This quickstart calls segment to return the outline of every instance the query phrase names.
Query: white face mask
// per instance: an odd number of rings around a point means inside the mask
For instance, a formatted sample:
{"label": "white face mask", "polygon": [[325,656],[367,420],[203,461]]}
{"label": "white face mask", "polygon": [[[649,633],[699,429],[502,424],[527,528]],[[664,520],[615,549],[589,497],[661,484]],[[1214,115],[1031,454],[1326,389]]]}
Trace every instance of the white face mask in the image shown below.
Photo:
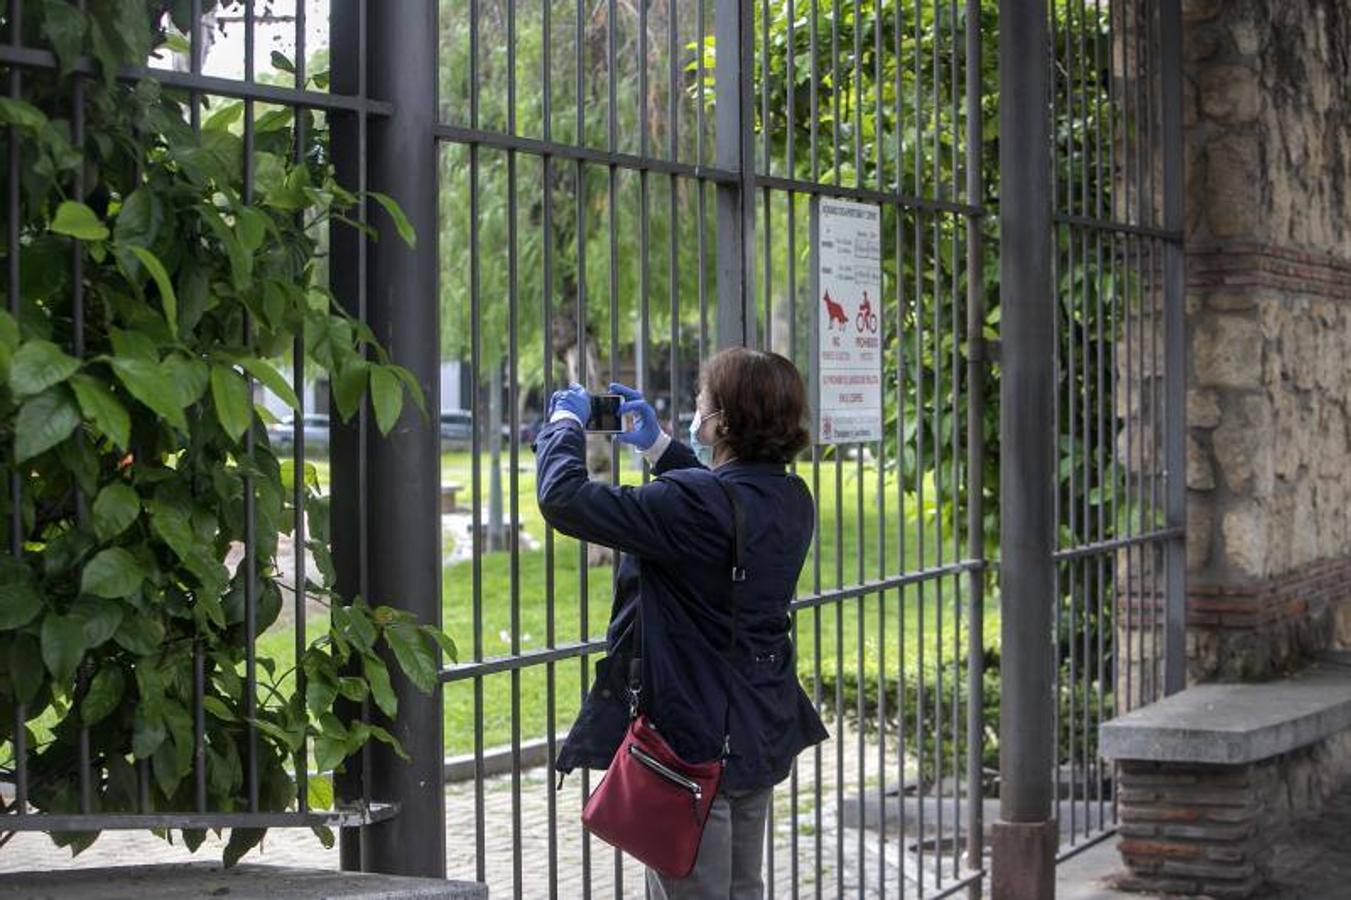
{"label": "white face mask", "polygon": [[[705,466],[711,466],[713,457],[713,448],[703,443],[698,436],[705,418],[697,408],[690,426],[689,433],[691,449],[695,452],[697,459]],[[708,418],[712,418],[721,414],[721,410],[709,414]]]}

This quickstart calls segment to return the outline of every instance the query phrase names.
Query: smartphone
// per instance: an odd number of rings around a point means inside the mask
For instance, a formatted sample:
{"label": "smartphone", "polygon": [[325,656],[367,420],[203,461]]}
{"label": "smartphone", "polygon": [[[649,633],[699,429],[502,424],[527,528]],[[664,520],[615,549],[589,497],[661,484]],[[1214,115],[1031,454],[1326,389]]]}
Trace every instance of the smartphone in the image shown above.
{"label": "smartphone", "polygon": [[585,427],[586,432],[611,434],[623,432],[622,417],[619,412],[619,407],[623,399],[619,394],[596,394],[590,396],[591,406],[591,412]]}

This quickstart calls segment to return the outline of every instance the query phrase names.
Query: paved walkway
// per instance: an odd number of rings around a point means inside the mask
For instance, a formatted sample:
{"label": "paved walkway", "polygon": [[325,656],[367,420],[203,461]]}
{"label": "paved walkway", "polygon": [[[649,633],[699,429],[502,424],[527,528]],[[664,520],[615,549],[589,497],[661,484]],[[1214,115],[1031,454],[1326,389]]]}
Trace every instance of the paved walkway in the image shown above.
{"label": "paved walkway", "polygon": [[[843,743],[829,741],[821,747],[820,830],[817,823],[815,754],[805,753],[799,764],[796,828],[793,819],[790,783],[785,781],[777,795],[773,815],[774,850],[769,865],[776,897],[793,897],[794,878],[799,896],[859,895],[860,872],[865,880],[863,895],[878,896],[880,879],[887,897],[918,896],[917,873],[934,886],[938,877],[933,846],[941,848],[943,886],[952,884],[952,841],[939,839],[932,820],[921,866],[914,839],[904,846],[894,833],[882,842],[875,831],[844,827],[841,799],[863,782],[877,793],[877,746],[867,741],[861,773],[857,734],[845,733]],[[542,768],[521,773],[519,814],[515,812],[511,775],[485,779],[481,801],[483,809],[483,873],[494,898],[513,897],[519,879],[520,897],[549,897],[550,856],[555,860],[558,898],[585,897],[587,881],[594,897],[643,897],[641,866],[627,858],[617,867],[613,850],[581,830],[582,778],[575,772],[558,793]],[[210,838],[195,855],[143,832],[107,832],[90,848],[74,860],[42,834],[18,834],[0,852],[0,872],[220,859],[223,842]],[[480,801],[472,782],[449,785],[446,792],[448,873],[453,879],[479,879],[475,808]],[[337,850],[325,850],[308,830],[274,830],[245,861],[275,865],[338,868]],[[555,802],[556,839],[550,852],[549,802]],[[944,832],[950,831],[953,817],[948,812]],[[895,782],[894,769],[886,774],[889,785]],[[519,833],[519,852],[512,836]],[[951,797],[943,805],[952,810]]]}

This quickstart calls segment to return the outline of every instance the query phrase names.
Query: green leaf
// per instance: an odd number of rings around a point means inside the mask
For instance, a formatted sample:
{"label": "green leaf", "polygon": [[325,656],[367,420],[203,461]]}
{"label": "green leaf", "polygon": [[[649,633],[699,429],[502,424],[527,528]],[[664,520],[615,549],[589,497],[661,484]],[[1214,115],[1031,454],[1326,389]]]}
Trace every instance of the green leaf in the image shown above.
{"label": "green leaf", "polygon": [[411,759],[400,743],[395,737],[382,727],[374,725],[369,725],[368,730],[370,736],[391,747],[400,758],[406,761]]}
{"label": "green leaf", "polygon": [[143,759],[152,755],[164,741],[167,733],[164,721],[159,713],[150,711],[139,707],[134,720],[132,746],[133,754],[136,759]]}
{"label": "green leaf", "polygon": [[102,540],[107,541],[121,534],[140,514],[140,499],[134,488],[122,481],[116,481],[108,484],[100,491],[92,506],[92,522],[96,535]]}
{"label": "green leaf", "polygon": [[207,695],[203,697],[203,706],[206,711],[215,717],[223,721],[230,722],[236,721],[236,717],[224,701],[213,695]]}
{"label": "green leaf", "polygon": [[153,529],[184,562],[193,557],[198,548],[197,539],[191,524],[190,512],[179,492],[162,490],[145,505],[150,515]]}
{"label": "green leaf", "polygon": [[146,184],[133,190],[120,209],[114,223],[113,234],[117,243],[129,248],[133,246],[153,247],[162,230],[164,216],[162,203],[158,195]]}
{"label": "green leaf", "polygon": [[333,399],[343,421],[349,420],[360,407],[361,400],[367,388],[367,380],[370,367],[366,361],[354,355],[344,364],[340,365],[332,382]]}
{"label": "green leaf", "polygon": [[124,613],[123,607],[117,602],[106,600],[97,600],[89,598],[82,598],[71,608],[71,614],[84,621],[85,649],[95,649],[111,638],[120,626]]}
{"label": "green leaf", "polygon": [[235,360],[237,364],[266,387],[271,392],[293,409],[299,409],[299,401],[291,386],[281,374],[267,361],[252,357],[242,357]]}
{"label": "green leaf", "polygon": [[432,625],[421,626],[423,633],[437,643],[441,648],[446,659],[451,662],[458,662],[458,650],[452,638],[440,629]]}
{"label": "green leaf", "polygon": [[91,560],[82,573],[81,592],[110,599],[126,597],[140,587],[144,574],[134,557],[126,550],[120,547],[111,547],[102,551]]}
{"label": "green leaf", "polygon": [[148,656],[157,652],[165,636],[165,627],[158,616],[148,615],[126,615],[113,638],[118,645],[138,656]]}
{"label": "green leaf", "polygon": [[384,366],[373,366],[370,371],[370,382],[372,401],[377,425],[381,433],[387,435],[395,425],[402,410],[403,398],[403,389],[397,376]]}
{"label": "green leaf", "polygon": [[65,389],[58,385],[30,399],[22,405],[15,422],[15,449],[16,461],[23,462],[36,456],[65,440],[80,424],[80,411]]}
{"label": "green leaf", "polygon": [[417,381],[415,376],[405,367],[391,364],[387,367],[402,381],[409,394],[413,397],[415,403],[424,416],[428,415],[425,396],[421,386]]}
{"label": "green leaf", "polygon": [[109,236],[109,231],[91,208],[80,202],[67,200],[61,203],[50,226],[52,232],[83,240],[106,240]]}
{"label": "green leaf", "polygon": [[392,720],[397,716],[398,702],[391,683],[387,668],[382,660],[372,654],[367,653],[362,655],[363,672],[370,687],[372,697],[378,708]]}
{"label": "green leaf", "polygon": [[271,222],[264,213],[247,206],[241,206],[236,211],[236,230],[241,244],[246,252],[251,254],[261,247],[265,239]]}
{"label": "green leaf", "polygon": [[59,346],[44,340],[31,340],[19,347],[12,357],[9,379],[11,388],[15,395],[20,398],[35,395],[66,380],[80,368],[80,361],[66,354]]}
{"label": "green leaf", "polygon": [[313,743],[315,768],[319,771],[330,771],[340,764],[346,756],[346,734],[337,737],[321,734],[314,739]]}
{"label": "green leaf", "polygon": [[430,694],[434,689],[437,681],[437,673],[434,655],[423,636],[415,625],[397,622],[387,626],[384,631],[385,641],[393,652],[400,667],[404,673],[421,692]]}
{"label": "green leaf", "polygon": [[43,20],[42,27],[44,33],[56,53],[61,65],[61,74],[68,75],[81,54],[86,28],[85,14],[77,7],[65,0],[44,0],[42,11]]}
{"label": "green leaf", "polygon": [[168,381],[174,388],[176,402],[182,408],[187,408],[200,399],[208,389],[210,368],[208,363],[198,358],[190,358],[178,353],[171,353],[163,359],[161,366]]}
{"label": "green leaf", "polygon": [[368,196],[376,200],[391,218],[399,235],[410,248],[416,247],[416,238],[415,231],[399,204],[392,198],[385,194],[374,191],[368,191]]}
{"label": "green leaf", "polygon": [[3,96],[0,100],[0,124],[16,126],[37,133],[41,131],[47,123],[47,118],[38,108],[24,101]]}
{"label": "green leaf", "polygon": [[84,619],[74,615],[60,615],[50,611],[43,619],[40,635],[42,658],[55,683],[64,685],[70,682],[86,650]]}
{"label": "green leaf", "polygon": [[28,634],[18,633],[10,647],[8,662],[10,678],[14,686],[17,701],[30,704],[46,681],[46,675],[39,642],[36,638]]}
{"label": "green leaf", "polygon": [[125,677],[120,666],[110,661],[102,666],[91,681],[89,689],[81,705],[81,723],[89,727],[96,724],[117,708],[125,689]]}
{"label": "green leaf", "polygon": [[189,40],[182,34],[170,33],[165,36],[162,46],[172,52],[185,55],[191,52],[191,46]]}
{"label": "green leaf", "polygon": [[172,334],[178,335],[177,310],[177,300],[172,283],[167,272],[158,257],[149,249],[131,244],[128,248],[146,268],[158,288],[166,319]]}
{"label": "green leaf", "polygon": [[309,805],[311,809],[323,810],[332,808],[334,797],[334,789],[331,779],[323,775],[310,776],[307,785],[307,796]]}
{"label": "green leaf", "polygon": [[203,128],[209,130],[227,130],[236,122],[240,120],[244,111],[243,101],[231,101],[223,104],[203,123]]}
{"label": "green leaf", "polygon": [[159,362],[159,350],[154,339],[150,335],[137,331],[131,331],[115,328],[109,328],[109,336],[116,356],[133,358],[155,363]]}
{"label": "green leaf", "polygon": [[173,383],[158,365],[144,359],[119,357],[110,360],[114,372],[126,388],[135,398],[167,420],[174,427],[186,433],[188,429],[182,407],[178,403],[177,392]]}
{"label": "green leaf", "polygon": [[84,417],[119,448],[126,449],[130,443],[130,418],[125,408],[100,379],[81,373],[72,376],[69,382]]}
{"label": "green leaf", "polygon": [[26,625],[34,619],[42,609],[42,595],[37,586],[32,572],[27,566],[10,556],[0,557],[0,631],[9,631]]}
{"label": "green leaf", "polygon": [[332,829],[327,826],[319,825],[321,826],[311,826],[311,831],[319,840],[324,849],[331,849],[335,844],[335,838]]}
{"label": "green leaf", "polygon": [[232,369],[221,365],[213,365],[211,369],[211,390],[217,417],[223,429],[232,440],[238,441],[252,423],[252,406],[247,385],[244,379]]}
{"label": "green leaf", "polygon": [[271,53],[271,62],[274,68],[291,74],[295,74],[295,69],[294,65],[289,58],[279,51],[273,50]]}

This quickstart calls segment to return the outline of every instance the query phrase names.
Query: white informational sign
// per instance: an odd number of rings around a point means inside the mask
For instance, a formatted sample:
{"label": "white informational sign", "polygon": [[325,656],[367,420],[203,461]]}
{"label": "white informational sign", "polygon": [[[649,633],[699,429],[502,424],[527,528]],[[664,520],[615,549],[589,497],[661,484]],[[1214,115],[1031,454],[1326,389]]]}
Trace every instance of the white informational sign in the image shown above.
{"label": "white informational sign", "polygon": [[881,440],[883,435],[881,289],[880,212],[877,206],[822,197],[818,203],[816,258],[817,272],[816,381],[817,443],[843,443]]}

